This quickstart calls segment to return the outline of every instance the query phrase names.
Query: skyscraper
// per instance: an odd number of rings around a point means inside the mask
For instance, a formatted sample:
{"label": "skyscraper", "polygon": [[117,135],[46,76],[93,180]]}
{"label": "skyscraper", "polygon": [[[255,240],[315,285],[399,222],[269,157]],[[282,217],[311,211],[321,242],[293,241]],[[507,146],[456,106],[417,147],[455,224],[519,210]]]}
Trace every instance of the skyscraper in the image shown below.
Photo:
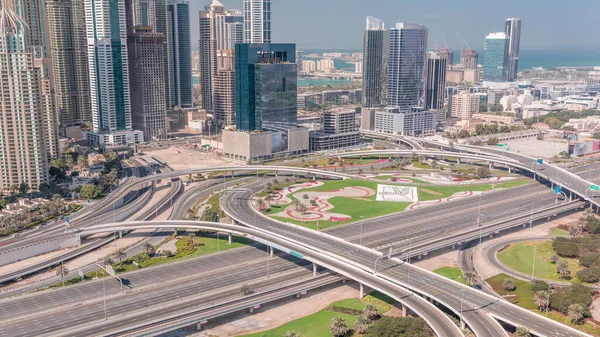
{"label": "skyscraper", "polygon": [[484,50],[485,48],[483,75],[484,81],[497,82],[504,82],[508,80],[507,73],[507,56],[509,40],[507,36],[504,32],[498,32],[496,33],[491,33],[487,35]]}
{"label": "skyscraper", "polygon": [[445,58],[446,60],[447,65],[449,66],[454,64],[454,51],[453,51],[446,47],[442,48],[439,48],[437,51],[440,57]]}
{"label": "skyscraper", "polygon": [[7,190],[12,186],[18,186],[22,183],[27,184],[30,189],[38,189],[40,184],[48,182],[48,156],[46,150],[46,126],[42,98],[43,77],[40,68],[34,65],[34,55],[31,48],[30,34],[26,21],[21,18],[3,2],[0,9],[0,94],[3,99],[0,105],[0,125],[2,129],[0,133],[0,190]]}
{"label": "skyscraper", "polygon": [[167,25],[168,65],[168,80],[169,96],[170,106],[188,107],[192,106],[192,87],[191,54],[190,25],[189,16],[189,2],[185,0],[169,0],[167,8]]}
{"label": "skyscraper", "polygon": [[225,14],[225,6],[216,0],[213,0],[211,4],[205,7],[204,11],[200,11],[199,16],[199,66],[201,90],[202,102],[202,108],[212,112],[214,106],[213,83],[217,70],[217,42],[218,38],[217,17]]}
{"label": "skyscraper", "polygon": [[428,31],[425,26],[415,24],[397,23],[395,27],[391,28],[389,34],[389,52],[387,105],[404,109],[421,106],[423,102],[425,75],[425,68]]}
{"label": "skyscraper", "polygon": [[63,128],[75,125],[79,125],[84,122],[91,122],[91,105],[87,57],[83,0],[46,0],[46,7],[48,18],[48,27],[51,44],[52,67],[53,71],[55,100],[60,126]]}
{"label": "skyscraper", "polygon": [[124,1],[104,0],[85,0],[86,18],[86,31],[88,47],[88,59],[92,105],[93,132],[85,132],[84,137],[93,144],[102,146],[107,145],[123,145],[144,142],[141,133],[131,132],[132,126],[130,91],[125,6]]}
{"label": "skyscraper", "polygon": [[50,45],[46,11],[43,0],[8,0],[9,5],[14,11],[28,26],[28,30],[29,46],[33,52],[34,58],[34,66],[39,68],[41,72],[41,107],[46,125],[44,129],[46,133],[46,150],[50,159],[58,158],[58,118],[55,107],[54,101],[52,71],[52,62],[50,58]]}
{"label": "skyscraper", "polygon": [[518,18],[508,18],[505,22],[505,33],[509,39],[508,43],[507,58],[507,81],[512,82],[517,79],[520,48],[521,24],[521,20]]}
{"label": "skyscraper", "polygon": [[228,48],[217,52],[217,73],[214,82],[214,116],[218,124],[222,126],[230,126],[235,125],[236,116],[235,85],[234,52]]}
{"label": "skyscraper", "polygon": [[462,53],[461,58],[461,64],[465,69],[472,70],[477,69],[478,63],[478,52],[472,49],[468,49]]}
{"label": "skyscraper", "polygon": [[271,0],[244,0],[244,43],[271,43]]}
{"label": "skyscraper", "polygon": [[363,65],[362,69],[363,79],[362,86],[363,90],[362,103],[363,108],[381,107],[385,105],[386,99],[385,81],[387,68],[385,62],[385,47],[387,44],[384,23],[380,20],[374,17],[368,16],[366,20],[366,25],[363,42]]}
{"label": "skyscraper", "polygon": [[235,59],[236,101],[236,121],[237,129],[241,131],[266,130],[274,131],[291,129],[297,127],[297,66],[295,62],[295,44],[236,44]]}
{"label": "skyscraper", "polygon": [[437,52],[429,52],[427,59],[425,91],[425,101],[424,108],[427,110],[433,109],[438,110],[442,110],[444,106],[444,101],[446,77],[447,55],[441,54]]}

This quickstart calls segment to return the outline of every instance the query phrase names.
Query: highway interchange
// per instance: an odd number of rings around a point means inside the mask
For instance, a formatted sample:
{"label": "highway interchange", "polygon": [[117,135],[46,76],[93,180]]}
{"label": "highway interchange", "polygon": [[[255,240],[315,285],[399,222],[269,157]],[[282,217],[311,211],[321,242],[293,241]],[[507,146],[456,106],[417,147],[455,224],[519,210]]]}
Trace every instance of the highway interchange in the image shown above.
{"label": "highway interchange", "polygon": [[[359,223],[343,226],[324,231],[328,234],[339,236],[356,243],[360,228],[364,227],[362,245],[385,251],[390,247],[397,249],[408,246],[406,241],[407,237],[414,237],[413,241],[425,241],[433,239],[436,234],[422,233],[422,227],[425,222],[432,225],[431,231],[440,235],[446,235],[449,228],[458,229],[459,224],[465,227],[473,226],[476,221],[479,210],[473,204],[472,199],[467,202],[461,200],[384,217],[372,220],[365,220],[363,227]],[[447,281],[427,275],[421,277],[419,270],[415,271],[413,266],[398,264],[396,260],[383,260],[380,265],[382,277],[388,277],[401,282],[403,286],[408,286],[408,273],[412,274],[410,287],[422,289],[429,289],[427,294],[444,302],[446,306],[457,311],[457,301],[456,294],[464,294],[465,308],[470,308],[464,311],[465,319],[478,336],[498,336],[500,327],[485,313],[492,308],[499,307],[504,309],[505,303],[494,303],[490,305],[490,299],[486,298],[482,301],[481,296],[473,295],[474,290],[465,290]],[[549,190],[537,184],[530,184],[525,186],[504,191],[485,192],[481,197],[482,202],[481,213],[482,224],[505,218],[512,214],[521,213],[526,214],[530,213],[531,205],[524,204],[521,200],[528,196],[534,196],[536,200],[534,209],[552,206],[556,200]],[[262,218],[246,203],[250,198],[251,192],[245,191],[232,191],[227,194],[223,201],[223,206],[232,217],[238,216],[247,221],[251,219],[260,220],[246,225],[255,226],[260,223],[262,231],[275,232],[282,229],[282,235],[287,235],[288,239],[297,241],[301,237],[303,242],[313,242],[320,246],[331,244],[319,236],[315,237],[314,233],[304,233],[300,236],[298,230],[287,232],[271,220]],[[364,268],[372,263],[381,253],[358,250],[360,254],[352,255],[353,262],[362,264]],[[115,297],[115,303],[122,303],[130,301],[129,311],[140,298],[144,297],[143,292],[132,291],[121,299],[120,295]],[[342,242],[339,249],[334,252],[343,256],[347,253],[353,254],[357,251],[355,245],[348,246]],[[244,278],[246,274],[252,275],[253,266],[239,266],[239,280],[245,281],[252,278]],[[48,305],[38,298],[44,298],[52,293],[60,294],[57,289],[50,292],[27,295],[37,299],[42,308]],[[67,290],[85,286],[95,287],[98,292],[100,281],[93,281],[81,285],[65,288]],[[571,330],[562,331],[559,327],[551,334],[540,334],[550,336],[568,336]],[[181,198],[185,200],[207,193],[202,186],[194,192],[188,192],[191,198]],[[522,324],[530,327],[536,332],[549,322],[543,321],[537,325],[532,321],[530,325]],[[290,263],[290,270],[297,269],[309,274],[305,265]],[[277,269],[275,261],[284,261],[280,259],[274,259],[272,263],[274,269],[272,274],[275,280],[278,274],[286,271]],[[186,206],[176,206],[174,213],[178,213],[173,218],[181,218],[181,210],[187,210]],[[438,323],[430,322],[430,324],[438,324],[437,330],[443,329],[444,320],[435,315],[429,315],[437,318]],[[449,213],[450,209],[455,207],[464,208],[464,212]],[[136,287],[138,283],[127,274],[128,279],[132,288]],[[161,302],[172,298],[175,292],[160,297]],[[46,313],[46,323],[52,324],[52,313]],[[504,319],[519,323],[519,317],[504,317]],[[243,260],[251,264],[253,260],[252,255],[248,254]],[[139,271],[135,273],[156,270],[157,275],[163,273],[157,268]],[[202,286],[201,281],[190,281],[189,285]],[[102,310],[98,311],[90,308],[88,313],[104,314]],[[58,295],[53,295],[55,299],[46,299],[53,301],[62,297]],[[452,336],[456,330],[450,329],[447,333]],[[265,182],[256,182],[257,189]],[[85,299],[77,298],[78,303],[85,302]],[[242,250],[259,251],[249,247]],[[13,330],[18,328],[17,322],[14,322]],[[217,258],[206,257],[206,262]],[[29,312],[39,312],[44,309],[37,309]],[[427,311],[433,309],[420,305]],[[519,311],[512,316],[521,316]],[[7,325],[7,331],[17,331],[8,329],[12,326]],[[60,323],[56,322],[56,328],[60,328]],[[110,287],[116,287],[115,280]],[[262,257],[256,257],[256,261],[260,261]],[[159,267],[177,266],[175,264]],[[438,294],[440,288],[445,290]],[[80,315],[86,311],[76,312]],[[173,176],[178,173],[172,173],[168,176]],[[108,290],[109,282],[105,282]],[[230,253],[220,253],[224,256]],[[125,298],[135,295],[140,297],[135,297]],[[488,304],[489,308],[482,310]],[[117,289],[112,289],[113,294]],[[94,318],[88,317],[88,321]],[[247,187],[253,188],[252,184]],[[180,175],[189,174],[185,172]],[[8,301],[2,305],[12,302]]]}

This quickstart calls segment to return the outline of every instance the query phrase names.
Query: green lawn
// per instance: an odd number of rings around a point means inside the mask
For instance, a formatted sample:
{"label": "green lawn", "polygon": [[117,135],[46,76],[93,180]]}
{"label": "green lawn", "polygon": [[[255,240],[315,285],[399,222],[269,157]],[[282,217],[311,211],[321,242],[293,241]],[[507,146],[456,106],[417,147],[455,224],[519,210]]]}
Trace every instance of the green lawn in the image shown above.
{"label": "green lawn", "polygon": [[416,168],[423,169],[432,169],[431,165],[430,165],[427,163],[421,163],[417,161],[415,161],[411,164]]}
{"label": "green lawn", "polygon": [[551,228],[548,235],[553,236],[567,236],[569,235],[568,231],[555,227],[553,228]]}
{"label": "green lawn", "polygon": [[[514,297],[509,297],[505,298],[512,303],[524,308],[545,316],[546,312],[540,312],[535,304],[533,297],[534,293],[529,282],[524,281],[512,278],[505,274],[500,274],[486,280],[494,290],[494,291],[500,295],[517,295]],[[600,326],[594,324],[589,322],[587,322],[582,325],[573,326],[578,330],[597,336],[600,336]],[[557,312],[549,312],[547,317],[553,320],[567,325],[572,326],[570,319]],[[505,291],[502,286],[502,281],[506,278],[511,278],[514,282],[516,286],[516,290],[512,292]]]}
{"label": "green lawn", "polygon": [[[410,180],[414,183],[423,184],[430,184],[430,183],[417,179],[413,178],[403,177],[396,177],[400,180]],[[378,175],[380,176],[373,177],[373,179],[386,181],[390,181],[390,180],[392,176],[390,175]]]}
{"label": "green lawn", "polygon": [[491,191],[492,189],[505,188],[511,188],[527,184],[530,182],[526,180],[518,180],[495,184],[481,184],[467,185],[445,186],[429,186],[425,187],[425,190],[419,188],[419,200],[423,201],[440,199],[441,198],[446,198],[458,192],[471,191]]}
{"label": "green lawn", "polygon": [[[533,241],[531,242],[517,243],[512,245],[506,249],[497,254],[499,260],[507,266],[522,273],[531,274],[533,263],[533,258],[535,247],[537,247],[535,263],[535,277],[548,280],[563,281],[556,272],[556,266],[550,262],[551,255],[555,255],[551,241]],[[578,281],[576,276],[576,272],[585,268],[580,266],[576,259],[560,258],[568,261],[574,281]]]}
{"label": "green lawn", "polygon": [[287,323],[273,329],[263,332],[243,336],[246,337],[281,337],[288,331],[294,330],[307,337],[327,337],[331,336],[329,329],[330,324],[333,317],[340,316],[345,318],[348,327],[352,327],[355,321],[355,315],[337,312],[333,311],[335,307],[355,310],[359,311],[363,310],[366,304],[371,303],[376,305],[380,314],[387,312],[397,302],[378,292],[374,292],[362,299],[350,299],[338,301],[333,303],[327,308],[316,313]]}
{"label": "green lawn", "polygon": [[464,280],[464,276],[460,268],[454,267],[444,267],[433,270],[433,272],[439,275],[446,277],[455,281],[463,284],[468,285],[468,283]]}

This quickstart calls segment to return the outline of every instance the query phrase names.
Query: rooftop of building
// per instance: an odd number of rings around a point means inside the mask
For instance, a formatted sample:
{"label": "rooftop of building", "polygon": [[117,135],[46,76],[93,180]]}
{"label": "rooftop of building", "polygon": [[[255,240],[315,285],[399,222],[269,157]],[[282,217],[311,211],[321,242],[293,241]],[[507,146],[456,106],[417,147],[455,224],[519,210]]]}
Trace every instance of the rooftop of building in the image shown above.
{"label": "rooftop of building", "polygon": [[489,33],[486,37],[486,39],[506,39],[508,38],[506,34],[507,33],[501,32],[495,32],[493,33]]}

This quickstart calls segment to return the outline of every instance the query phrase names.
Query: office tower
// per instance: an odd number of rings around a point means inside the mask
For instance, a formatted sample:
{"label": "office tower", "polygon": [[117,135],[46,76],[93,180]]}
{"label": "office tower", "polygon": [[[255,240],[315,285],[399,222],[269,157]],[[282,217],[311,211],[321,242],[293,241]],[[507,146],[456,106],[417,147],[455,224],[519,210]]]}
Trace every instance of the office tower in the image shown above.
{"label": "office tower", "polygon": [[31,48],[30,35],[26,21],[22,19],[3,1],[3,5],[0,9],[0,94],[3,98],[0,107],[0,124],[2,128],[0,135],[0,190],[9,190],[11,186],[18,186],[22,183],[27,184],[29,188],[34,190],[38,189],[40,184],[48,182],[48,157],[46,149],[46,127],[41,91],[43,77],[40,68],[34,65],[34,52]]}
{"label": "office tower", "polygon": [[517,79],[520,48],[521,26],[521,20],[518,18],[508,18],[505,22],[505,33],[509,40],[508,44],[507,57],[507,81],[512,82]]}
{"label": "office tower", "polygon": [[455,118],[464,119],[462,120],[470,119],[474,113],[478,113],[480,105],[480,99],[479,95],[473,94],[468,91],[462,91],[452,96],[451,105],[450,116]]}
{"label": "office tower", "polygon": [[236,121],[237,129],[242,131],[265,130],[285,130],[297,127],[297,66],[295,62],[295,44],[249,44],[236,44],[235,59],[236,109]]}
{"label": "office tower", "polygon": [[428,29],[424,26],[415,24],[397,23],[395,27],[390,28],[389,36],[388,92],[387,101],[387,105],[404,109],[421,106],[423,102],[425,71],[427,41]]}
{"label": "office tower", "polygon": [[52,62],[50,58],[50,45],[47,21],[46,9],[42,0],[8,0],[6,5],[11,7],[14,11],[28,26],[28,35],[30,46],[34,56],[34,66],[40,68],[41,74],[41,89],[42,93],[41,100],[41,108],[44,115],[45,126],[46,151],[50,159],[58,158],[58,118],[53,95]]}
{"label": "office tower", "polygon": [[134,28],[134,32],[128,35],[127,42],[130,76],[131,109],[133,129],[142,131],[145,140],[160,139],[166,139],[166,96],[164,72],[164,58],[165,38],[163,34],[154,32],[147,26],[139,26]]}
{"label": "office tower", "polygon": [[271,43],[271,0],[244,0],[244,43]]}
{"label": "office tower", "polygon": [[217,50],[229,50],[234,51],[236,43],[243,43],[243,35],[244,21],[243,14],[240,10],[232,9],[230,10],[226,9],[223,15],[217,15],[217,28],[216,32],[217,36]]}
{"label": "office tower", "polygon": [[143,142],[143,136],[141,132],[132,132],[132,124],[130,90],[130,79],[129,74],[125,6],[124,1],[104,0],[85,0],[86,20],[86,30],[88,49],[88,60],[92,106],[93,131],[84,132],[84,137],[94,145],[107,146],[129,145]]}
{"label": "office tower", "polygon": [[446,78],[447,54],[436,52],[429,52],[427,59],[425,91],[425,102],[424,107],[428,110],[432,109],[439,110],[443,109],[444,105],[444,99]]}
{"label": "office tower", "polygon": [[362,85],[363,91],[362,108],[380,107],[386,104],[386,85],[387,71],[385,54],[387,42],[386,39],[387,35],[383,22],[377,18],[369,16],[366,20],[366,28],[364,33],[363,46],[363,65],[362,69],[363,79]]}
{"label": "office tower", "polygon": [[484,81],[497,82],[506,82],[508,78],[507,75],[507,55],[509,40],[507,35],[503,32],[498,32],[496,33],[491,33],[487,35],[484,50],[485,48],[483,76]]}
{"label": "office tower", "polygon": [[468,49],[462,53],[461,58],[461,65],[465,68],[463,69],[472,70],[477,69],[478,63],[478,52],[472,49]]}
{"label": "office tower", "polygon": [[91,104],[87,58],[84,11],[83,0],[46,0],[46,7],[48,18],[48,27],[51,44],[51,53],[54,84],[54,97],[60,126],[63,134],[66,127],[80,125],[85,122],[91,122]]}
{"label": "office tower", "polygon": [[234,52],[231,50],[222,50],[217,52],[217,73],[214,82],[214,116],[220,125],[225,126],[230,126],[235,125],[236,112],[235,109],[236,105],[235,98],[235,80],[234,57]]}
{"label": "office tower", "polygon": [[169,0],[167,7],[167,22],[168,70],[168,82],[166,86],[169,90],[168,98],[170,107],[191,107],[193,102],[192,95],[191,49],[189,11],[189,2],[185,0]]}
{"label": "office tower", "polygon": [[444,48],[439,48],[437,51],[437,52],[441,57],[446,59],[446,62],[448,66],[450,66],[454,64],[454,51],[452,51],[448,48],[446,47]]}

